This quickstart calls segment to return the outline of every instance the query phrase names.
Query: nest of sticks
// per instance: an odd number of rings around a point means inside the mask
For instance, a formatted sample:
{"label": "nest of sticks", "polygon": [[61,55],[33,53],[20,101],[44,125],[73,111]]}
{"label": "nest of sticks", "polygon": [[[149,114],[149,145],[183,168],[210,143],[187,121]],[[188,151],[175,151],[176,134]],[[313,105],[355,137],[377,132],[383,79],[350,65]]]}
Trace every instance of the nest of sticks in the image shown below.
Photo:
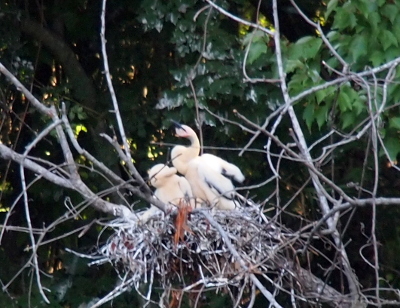
{"label": "nest of sticks", "polygon": [[[346,307],[344,296],[295,262],[295,253],[306,244],[297,233],[287,230],[268,219],[256,205],[232,211],[215,211],[207,209],[196,210],[192,212],[183,210],[166,215],[161,212],[145,224],[131,224],[114,221],[107,225],[116,231],[98,251],[104,261],[111,262],[118,271],[123,281],[119,287],[119,294],[134,287],[147,301],[152,301],[151,293],[154,286],[164,290],[160,300],[171,304],[171,297],[181,298],[183,294],[195,294],[195,302],[197,303],[205,291],[216,290],[229,294],[236,307],[245,297],[251,304],[259,291],[260,284],[256,289],[254,277],[264,285],[268,285],[279,292],[295,293],[296,298],[309,303],[316,302],[338,303],[338,296],[343,297],[342,307]],[[144,284],[149,286],[147,294],[140,293]]]}

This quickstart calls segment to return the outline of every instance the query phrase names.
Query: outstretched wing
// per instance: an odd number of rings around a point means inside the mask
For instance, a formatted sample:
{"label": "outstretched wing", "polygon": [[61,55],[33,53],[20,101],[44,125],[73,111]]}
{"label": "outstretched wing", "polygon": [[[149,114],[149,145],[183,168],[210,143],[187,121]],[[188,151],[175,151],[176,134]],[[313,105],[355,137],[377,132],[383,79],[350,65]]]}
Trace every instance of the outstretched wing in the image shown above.
{"label": "outstretched wing", "polygon": [[237,207],[234,201],[235,193],[234,187],[231,180],[223,175],[221,172],[222,169],[211,165],[209,161],[201,156],[194,159],[189,163],[187,174],[185,176],[192,188],[193,193],[196,200],[201,200],[206,202],[212,206],[216,205],[218,209],[227,210],[232,210]]}
{"label": "outstretched wing", "polygon": [[239,168],[235,165],[228,162],[217,156],[210,154],[205,154],[201,155],[201,157],[203,161],[205,161],[209,168],[214,170],[219,173],[223,176],[228,178],[231,180],[233,179],[240,183],[244,181],[245,178],[243,174]]}
{"label": "outstretched wing", "polygon": [[213,160],[205,159],[202,155],[200,161],[197,168],[200,180],[202,179],[209,189],[211,189],[216,196],[222,196],[227,199],[232,200],[234,197],[234,187],[230,178],[225,175],[223,171],[224,169],[219,165],[217,160]]}

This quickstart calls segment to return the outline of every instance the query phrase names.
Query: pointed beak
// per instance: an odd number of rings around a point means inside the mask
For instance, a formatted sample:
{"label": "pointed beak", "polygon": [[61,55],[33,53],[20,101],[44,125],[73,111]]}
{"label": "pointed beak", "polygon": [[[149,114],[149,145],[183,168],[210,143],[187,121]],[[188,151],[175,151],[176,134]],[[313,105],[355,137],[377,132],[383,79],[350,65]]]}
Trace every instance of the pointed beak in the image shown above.
{"label": "pointed beak", "polygon": [[186,131],[180,123],[173,120],[170,121],[175,125],[176,128],[181,129],[186,132]]}
{"label": "pointed beak", "polygon": [[144,179],[148,186],[152,186],[151,183],[151,181],[149,180],[151,180],[149,176],[145,177],[144,178]]}

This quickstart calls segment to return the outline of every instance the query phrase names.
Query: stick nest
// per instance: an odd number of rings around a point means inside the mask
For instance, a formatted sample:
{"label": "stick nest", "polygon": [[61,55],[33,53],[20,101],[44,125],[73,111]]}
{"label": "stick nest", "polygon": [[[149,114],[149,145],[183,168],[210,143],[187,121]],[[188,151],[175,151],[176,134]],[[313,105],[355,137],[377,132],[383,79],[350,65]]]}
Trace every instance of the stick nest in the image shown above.
{"label": "stick nest", "polygon": [[[161,289],[181,290],[181,292],[202,291],[221,288],[229,293],[235,303],[240,300],[239,296],[253,287],[248,274],[254,274],[265,279],[274,287],[283,290],[290,282],[290,289],[297,288],[296,293],[304,299],[312,297],[324,298],[329,302],[333,297],[337,302],[337,296],[343,296],[307,271],[301,268],[292,261],[295,250],[305,245],[299,236],[270,221],[256,205],[232,211],[224,211],[196,210],[188,215],[181,234],[177,237],[177,214],[165,215],[161,212],[155,217],[144,225],[124,224],[110,224],[116,231],[99,251],[103,258],[113,263],[125,279],[129,278],[129,284],[138,290],[141,283],[153,284],[154,276]],[[212,216],[212,224],[201,211],[208,211],[208,217]],[[145,298],[150,299],[149,293]]]}
{"label": "stick nest", "polygon": [[[184,236],[177,239],[176,233],[177,227],[176,216],[160,214],[145,225],[118,225],[115,229],[115,233],[108,239],[107,243],[100,251],[108,260],[122,268],[124,272],[128,273],[134,282],[149,282],[149,275],[158,274],[166,285],[181,283],[181,287],[185,287],[184,283],[199,285],[199,279],[205,287],[221,287],[231,285],[237,285],[244,277],[244,270],[237,261],[229,248],[222,234],[206,219],[201,212],[188,214]],[[231,211],[216,211],[211,214],[213,218],[220,226],[235,248],[241,259],[250,267],[256,264],[260,264],[270,270],[277,268],[276,262],[285,260],[279,257],[282,251],[282,247],[287,246],[287,241],[281,230],[267,220],[257,207]]]}

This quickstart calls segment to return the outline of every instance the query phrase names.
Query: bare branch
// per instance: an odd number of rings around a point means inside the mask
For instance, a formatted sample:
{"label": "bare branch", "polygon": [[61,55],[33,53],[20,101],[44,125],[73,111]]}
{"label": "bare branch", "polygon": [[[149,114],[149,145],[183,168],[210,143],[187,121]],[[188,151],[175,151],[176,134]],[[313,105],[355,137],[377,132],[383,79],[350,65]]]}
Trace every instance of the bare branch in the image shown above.
{"label": "bare branch", "polygon": [[128,143],[121,115],[119,109],[118,101],[117,101],[113,85],[111,79],[106,48],[105,25],[106,4],[106,0],[103,0],[102,4],[101,25],[101,40],[102,52],[104,67],[104,72],[112,100],[113,104],[113,111],[115,114],[118,125],[119,132],[121,136],[122,141],[124,148],[124,153],[126,157],[125,161],[131,173],[141,186],[146,186],[145,182],[137,170],[132,161],[129,144]]}
{"label": "bare branch", "polygon": [[273,31],[270,30],[257,24],[252,23],[239,18],[225,10],[210,0],[206,0],[207,3],[211,6],[217,10],[221,13],[230,18],[245,25],[249,26],[262,31],[266,33],[271,36],[273,36]]}
{"label": "bare branch", "polygon": [[[303,133],[292,105],[292,101],[287,90],[286,79],[286,75],[283,68],[283,63],[280,44],[281,44],[280,40],[279,21],[277,5],[277,0],[273,0],[273,11],[275,30],[274,36],[279,75],[281,80],[281,88],[287,110],[292,122],[293,129],[298,139],[299,145],[299,149],[302,155],[308,163],[312,164],[312,159],[307,146]],[[360,293],[357,283],[357,280],[352,270],[344,247],[338,231],[332,232],[332,234],[338,249],[342,257],[342,262],[351,292],[355,296]],[[319,200],[319,206],[324,214],[328,213],[330,209],[326,197],[327,194],[317,175],[313,172],[309,172]],[[336,228],[334,220],[328,219],[327,223],[330,229],[334,229]]]}
{"label": "bare branch", "polygon": [[315,23],[305,15],[302,11],[297,5],[294,0],[290,0],[291,4],[294,6],[297,11],[303,18],[307,23],[311,25],[317,30],[326,46],[328,47],[330,52],[337,58],[342,65],[343,67],[343,72],[345,75],[348,71],[349,64],[343,59],[333,47],[325,35],[320,25],[320,23]]}
{"label": "bare branch", "polygon": [[227,246],[232,254],[243,269],[248,273],[250,273],[249,276],[252,281],[266,298],[273,306],[278,308],[282,306],[277,303],[274,296],[267,290],[253,273],[251,273],[250,269],[239,255],[236,249],[231,242],[229,238],[225,232],[222,228],[212,217],[207,211],[202,211],[201,214],[209,221],[212,226],[216,228],[224,240]]}

